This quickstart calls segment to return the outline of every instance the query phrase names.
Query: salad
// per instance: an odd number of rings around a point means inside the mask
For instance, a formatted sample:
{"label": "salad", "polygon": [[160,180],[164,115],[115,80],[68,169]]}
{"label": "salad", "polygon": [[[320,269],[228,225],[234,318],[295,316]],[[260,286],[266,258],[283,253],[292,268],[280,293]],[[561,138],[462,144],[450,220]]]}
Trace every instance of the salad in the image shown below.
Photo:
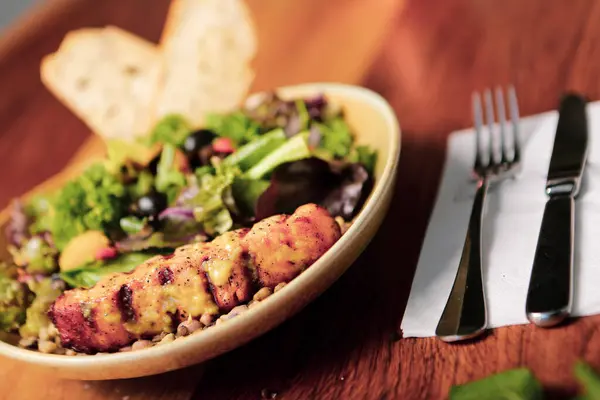
{"label": "salad", "polygon": [[26,201],[14,200],[6,230],[11,260],[0,265],[0,330],[18,339],[22,347],[30,347],[56,330],[46,315],[50,306],[65,290],[72,288],[90,288],[103,277],[114,272],[129,272],[141,263],[158,254],[170,253],[181,245],[209,241],[224,233],[253,224],[272,215],[290,213],[303,204],[314,203],[323,206],[345,228],[359,211],[372,189],[377,155],[370,147],[357,145],[341,109],[330,103],[325,96],[284,100],[275,93],[270,93],[255,104],[247,104],[235,112],[207,116],[204,128],[196,130],[180,115],[172,114],[163,118],[147,136],[128,141],[115,139],[106,140],[107,157],[92,165],[61,188]]}

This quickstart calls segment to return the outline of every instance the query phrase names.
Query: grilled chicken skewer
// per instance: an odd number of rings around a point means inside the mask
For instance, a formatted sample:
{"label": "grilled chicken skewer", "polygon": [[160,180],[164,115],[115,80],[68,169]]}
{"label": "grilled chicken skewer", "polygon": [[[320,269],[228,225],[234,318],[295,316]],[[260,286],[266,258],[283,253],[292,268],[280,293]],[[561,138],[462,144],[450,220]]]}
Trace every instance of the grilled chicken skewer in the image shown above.
{"label": "grilled chicken skewer", "polygon": [[212,315],[227,312],[237,305],[248,302],[260,287],[274,288],[277,284],[290,281],[322,256],[341,236],[340,227],[326,210],[314,204],[300,206],[291,216],[277,215],[257,223],[250,229],[241,229],[223,234],[211,242],[188,245],[179,248],[171,255],[153,257],[129,273],[117,273],[107,276],[90,289],[76,289],[67,291],[56,300],[49,312],[49,316],[58,330],[64,347],[87,353],[115,351],[139,339],[151,337],[162,332],[172,332],[180,322],[190,317],[197,318],[205,314]]}

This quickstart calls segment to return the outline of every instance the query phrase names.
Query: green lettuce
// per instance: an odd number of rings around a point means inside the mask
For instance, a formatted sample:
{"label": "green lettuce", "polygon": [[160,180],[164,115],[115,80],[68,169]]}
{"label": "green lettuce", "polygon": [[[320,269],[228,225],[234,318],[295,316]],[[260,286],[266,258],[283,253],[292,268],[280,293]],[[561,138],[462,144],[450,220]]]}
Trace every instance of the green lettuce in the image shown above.
{"label": "green lettuce", "polygon": [[168,203],[171,204],[180,192],[187,184],[185,175],[176,168],[175,159],[176,146],[167,143],[163,148],[157,168],[157,172],[155,180],[155,186],[158,191],[167,195]]}
{"label": "green lettuce", "polygon": [[156,125],[150,135],[149,140],[150,144],[160,143],[163,144],[170,144],[178,147],[182,146],[184,142],[191,132],[192,130],[190,126],[183,116],[175,114],[164,116]]}
{"label": "green lettuce", "polygon": [[123,254],[113,259],[102,261],[94,261],[78,268],[62,272],[60,276],[70,287],[80,287],[89,288],[95,285],[103,277],[111,273],[124,272],[130,272],[137,266],[159,253],[153,252],[134,252]]}
{"label": "green lettuce", "polygon": [[119,220],[126,214],[129,197],[124,185],[101,164],[93,164],[77,178],[67,183],[59,192],[52,204],[52,216],[49,225],[55,243],[59,250],[63,249],[72,238],[88,230],[97,230],[108,231],[119,228]]}
{"label": "green lettuce", "polygon": [[230,138],[237,146],[251,141],[260,135],[260,125],[241,111],[237,111],[229,114],[207,114],[206,121],[207,128],[213,131],[220,136]]}

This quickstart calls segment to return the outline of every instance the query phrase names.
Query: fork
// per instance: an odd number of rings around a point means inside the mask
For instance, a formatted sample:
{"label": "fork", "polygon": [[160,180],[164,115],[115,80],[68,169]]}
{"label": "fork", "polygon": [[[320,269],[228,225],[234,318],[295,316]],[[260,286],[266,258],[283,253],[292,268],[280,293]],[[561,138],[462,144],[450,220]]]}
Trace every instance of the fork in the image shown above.
{"label": "fork", "polygon": [[[500,134],[494,136],[494,109],[491,90],[485,90],[483,95],[485,104],[488,133],[487,147],[484,142],[484,126],[481,97],[478,92],[473,93],[473,112],[476,137],[475,161],[472,171],[473,177],[478,183],[459,266],[452,289],[436,329],[436,336],[447,343],[474,338],[485,331],[487,323],[486,306],[482,275],[482,224],[487,191],[491,184],[497,183],[507,178],[516,176],[521,168],[521,153],[519,141],[519,114],[516,94],[513,86],[509,86],[507,91],[512,131],[512,146],[508,134],[503,91],[500,87],[495,90],[496,115]],[[495,136],[499,136],[499,143],[495,140]]]}

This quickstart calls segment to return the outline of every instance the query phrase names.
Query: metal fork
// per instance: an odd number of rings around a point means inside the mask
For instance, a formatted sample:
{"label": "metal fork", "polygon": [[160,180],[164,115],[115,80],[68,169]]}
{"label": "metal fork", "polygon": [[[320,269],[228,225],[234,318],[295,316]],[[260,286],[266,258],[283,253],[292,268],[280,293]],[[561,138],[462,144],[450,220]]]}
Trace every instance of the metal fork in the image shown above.
{"label": "metal fork", "polygon": [[[521,153],[519,141],[519,113],[515,90],[511,85],[507,90],[512,131],[512,145],[507,128],[503,91],[500,87],[495,90],[496,110],[499,133],[494,135],[494,109],[491,90],[484,91],[484,98],[488,131],[487,147],[484,142],[484,125],[480,93],[473,93],[473,111],[476,136],[476,152],[472,175],[478,184],[460,262],[452,289],[444,310],[436,329],[436,335],[444,341],[451,342],[473,338],[484,332],[487,324],[486,306],[483,286],[481,237],[483,214],[487,192],[490,185],[510,177],[514,177],[521,169]],[[497,144],[496,136],[500,137]]]}

